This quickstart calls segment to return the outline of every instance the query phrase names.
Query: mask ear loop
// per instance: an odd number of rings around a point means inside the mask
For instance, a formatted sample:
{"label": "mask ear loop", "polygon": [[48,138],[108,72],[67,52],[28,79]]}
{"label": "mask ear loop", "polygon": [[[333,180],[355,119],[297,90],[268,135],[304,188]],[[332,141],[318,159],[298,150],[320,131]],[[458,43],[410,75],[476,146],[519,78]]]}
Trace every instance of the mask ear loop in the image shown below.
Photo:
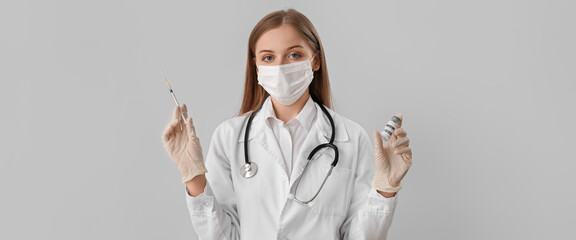
{"label": "mask ear loop", "polygon": [[310,61],[310,65],[311,67],[313,72],[315,72],[314,68],[313,70],[314,66],[312,64],[314,59],[317,55],[318,54],[314,54],[314,56],[308,61]]}
{"label": "mask ear loop", "polygon": [[314,75],[315,70],[314,72],[314,66],[312,64],[313,59],[317,56],[316,55],[315,53],[314,55],[309,61],[310,66],[312,73],[312,78]]}
{"label": "mask ear loop", "polygon": [[311,67],[312,66],[312,62],[313,60],[316,56],[316,54],[309,60],[310,62]]}

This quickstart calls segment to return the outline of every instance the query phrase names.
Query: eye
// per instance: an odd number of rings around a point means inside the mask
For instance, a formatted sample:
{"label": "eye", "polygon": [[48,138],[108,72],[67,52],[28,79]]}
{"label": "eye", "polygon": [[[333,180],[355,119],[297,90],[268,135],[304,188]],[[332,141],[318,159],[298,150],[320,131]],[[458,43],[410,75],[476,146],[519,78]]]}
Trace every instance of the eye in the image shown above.
{"label": "eye", "polygon": [[292,53],[292,55],[291,53],[289,57],[292,58],[297,58],[302,56],[298,53]]}
{"label": "eye", "polygon": [[268,62],[268,61],[272,61],[273,60],[271,56],[267,56],[265,57],[261,60]]}

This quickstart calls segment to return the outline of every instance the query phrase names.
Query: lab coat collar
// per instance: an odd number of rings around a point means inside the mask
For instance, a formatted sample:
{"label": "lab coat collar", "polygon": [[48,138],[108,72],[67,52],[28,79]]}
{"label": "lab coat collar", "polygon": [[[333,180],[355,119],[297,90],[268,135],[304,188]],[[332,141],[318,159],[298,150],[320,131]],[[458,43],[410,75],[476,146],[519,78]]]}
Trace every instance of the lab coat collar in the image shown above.
{"label": "lab coat collar", "polygon": [[[315,119],[317,113],[316,109],[315,104],[310,95],[307,101],[302,109],[295,118],[289,121],[290,122],[297,121],[308,133]],[[281,121],[276,116],[271,100],[269,96],[264,103],[260,111],[263,112],[264,118],[268,120],[268,119],[272,118],[276,121]]]}
{"label": "lab coat collar", "polygon": [[301,111],[297,116],[296,118],[303,127],[309,132],[314,120],[317,115],[318,111],[316,111],[316,105],[310,96],[309,97],[305,105]]}
{"label": "lab coat collar", "polygon": [[[318,128],[321,135],[327,143],[329,141],[332,133],[330,122],[327,116],[323,112],[319,105],[314,102],[314,107],[316,107],[316,120],[312,124],[309,133],[312,132],[312,128]],[[330,114],[334,121],[336,132],[334,141],[339,141],[343,142],[349,140],[348,134],[344,125],[344,122],[341,116],[330,109],[326,107],[327,110]],[[266,116],[262,111],[263,109],[255,114],[249,134],[249,141],[263,132],[265,126]],[[242,130],[238,139],[238,142],[244,142],[244,138],[246,127],[247,122],[249,117],[251,113],[246,115],[246,120],[243,125]],[[269,96],[263,104],[271,104],[271,100]],[[310,98],[307,104],[312,100]]]}

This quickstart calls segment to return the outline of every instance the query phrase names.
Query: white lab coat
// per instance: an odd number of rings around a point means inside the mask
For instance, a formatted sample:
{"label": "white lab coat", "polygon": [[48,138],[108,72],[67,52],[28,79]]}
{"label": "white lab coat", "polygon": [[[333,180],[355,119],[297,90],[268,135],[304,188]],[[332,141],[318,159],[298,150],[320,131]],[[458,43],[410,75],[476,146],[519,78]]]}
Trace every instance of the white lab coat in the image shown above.
{"label": "white lab coat", "polygon": [[[199,239],[386,239],[392,220],[397,197],[385,198],[378,194],[370,185],[374,172],[374,154],[370,139],[362,127],[356,123],[328,109],[335,122],[336,133],[334,143],[339,149],[339,161],[325,185],[315,200],[313,207],[304,206],[287,198],[296,180],[301,177],[308,154],[318,145],[329,141],[331,134],[331,127],[328,119],[316,103],[317,117],[307,136],[300,152],[295,157],[292,175],[288,178],[281,152],[271,130],[259,111],[254,118],[249,135],[249,159],[258,164],[259,170],[254,177],[247,179],[240,175],[240,167],[245,164],[244,155],[244,135],[248,116],[238,116],[223,122],[218,126],[213,134],[205,160],[208,171],[206,175],[208,182],[204,192],[195,198],[185,194],[193,228]],[[317,190],[327,173],[334,156],[333,150],[325,148],[317,153],[318,157],[311,162],[303,176],[296,197],[302,200],[309,200]]]}

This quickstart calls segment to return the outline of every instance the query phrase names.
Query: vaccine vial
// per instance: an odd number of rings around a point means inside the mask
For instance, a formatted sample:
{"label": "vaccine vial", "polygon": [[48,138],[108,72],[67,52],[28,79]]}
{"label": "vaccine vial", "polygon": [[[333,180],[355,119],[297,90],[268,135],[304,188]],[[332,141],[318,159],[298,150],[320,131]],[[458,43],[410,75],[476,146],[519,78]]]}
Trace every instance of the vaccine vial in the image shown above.
{"label": "vaccine vial", "polygon": [[389,122],[385,125],[384,129],[380,134],[382,138],[384,141],[388,141],[392,135],[394,131],[397,127],[400,120],[398,117],[394,116],[393,116]]}

